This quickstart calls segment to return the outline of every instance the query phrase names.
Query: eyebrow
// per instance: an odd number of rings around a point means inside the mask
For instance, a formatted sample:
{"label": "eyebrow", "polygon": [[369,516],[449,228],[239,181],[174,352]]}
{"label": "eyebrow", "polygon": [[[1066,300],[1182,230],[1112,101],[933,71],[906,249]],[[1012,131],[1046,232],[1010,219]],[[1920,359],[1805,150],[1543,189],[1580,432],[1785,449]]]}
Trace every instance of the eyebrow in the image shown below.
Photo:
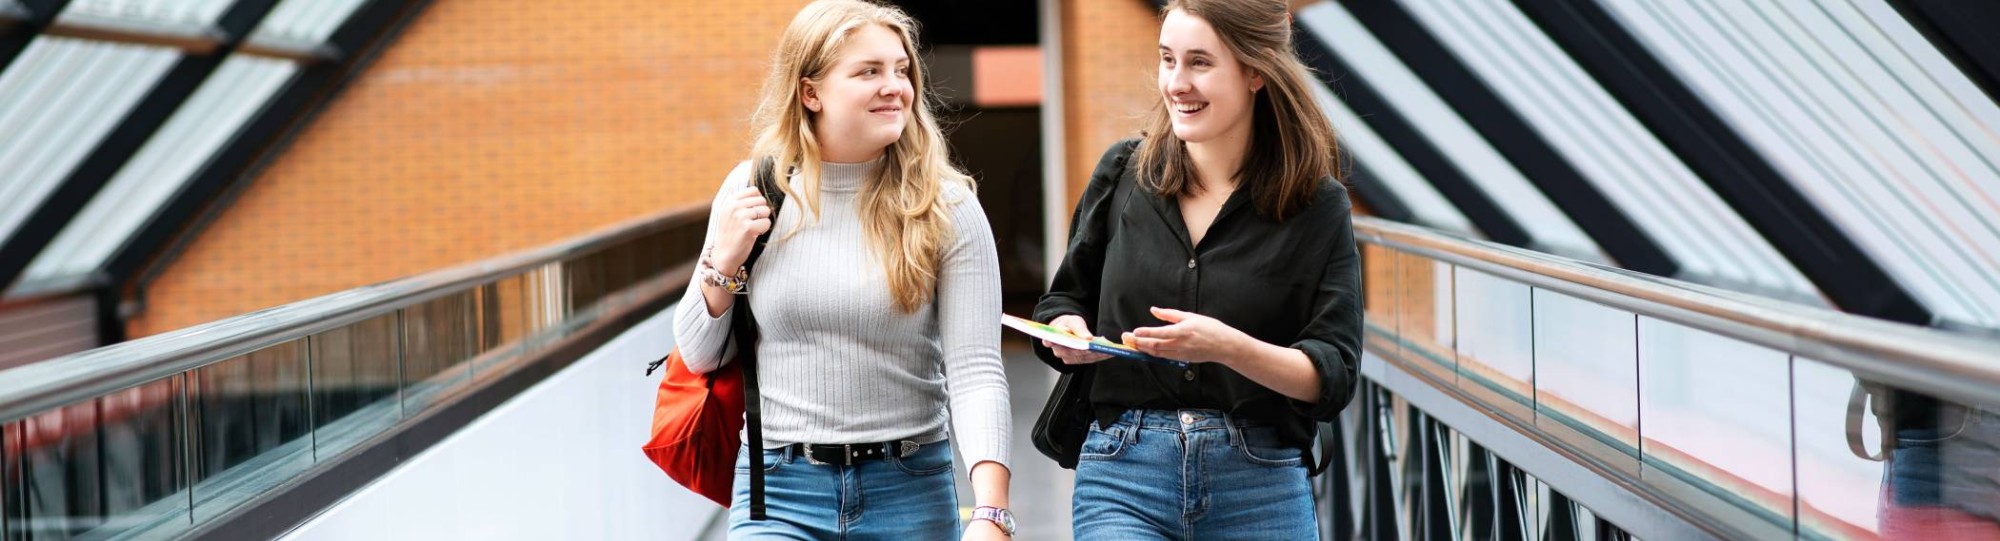
{"label": "eyebrow", "polygon": [[[854,63],[859,67],[886,65],[889,63],[879,59],[869,59],[867,60],[859,60]],[[895,63],[907,63],[911,60],[906,56],[895,59]]]}
{"label": "eyebrow", "polygon": [[[1190,56],[1214,56],[1204,49],[1195,48],[1197,49],[1191,49],[1185,52],[1185,55]],[[1173,52],[1171,48],[1163,44],[1159,46],[1159,50],[1167,52]]]}

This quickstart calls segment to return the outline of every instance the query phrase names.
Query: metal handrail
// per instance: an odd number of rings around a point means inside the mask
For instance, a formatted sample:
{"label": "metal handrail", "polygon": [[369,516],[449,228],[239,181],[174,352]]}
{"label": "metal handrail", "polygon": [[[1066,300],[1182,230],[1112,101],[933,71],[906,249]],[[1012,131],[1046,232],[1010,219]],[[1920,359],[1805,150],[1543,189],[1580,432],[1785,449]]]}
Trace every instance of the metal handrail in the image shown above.
{"label": "metal handrail", "polygon": [[11,421],[57,407],[101,396],[287,342],[379,316],[459,291],[466,287],[494,281],[663,230],[707,219],[707,203],[682,207],[614,224],[570,239],[485,260],[382,283],[352,289],[178,330],[0,371],[0,422]]}
{"label": "metal handrail", "polygon": [[1886,321],[1576,261],[1537,252],[1370,217],[1354,219],[1357,240],[1417,254],[1610,306],[1832,364],[1908,390],[1959,399],[1974,404],[2000,404],[2000,340]]}

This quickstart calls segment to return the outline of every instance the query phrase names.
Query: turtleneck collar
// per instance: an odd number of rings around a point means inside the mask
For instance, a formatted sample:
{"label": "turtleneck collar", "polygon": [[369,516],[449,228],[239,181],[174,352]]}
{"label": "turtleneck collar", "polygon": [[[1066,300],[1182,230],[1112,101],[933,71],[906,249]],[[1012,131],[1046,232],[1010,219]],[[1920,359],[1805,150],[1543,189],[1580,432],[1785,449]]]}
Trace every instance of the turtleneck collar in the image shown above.
{"label": "turtleneck collar", "polygon": [[820,190],[828,192],[849,193],[858,192],[866,181],[868,175],[884,161],[879,157],[869,161],[854,163],[821,162]]}

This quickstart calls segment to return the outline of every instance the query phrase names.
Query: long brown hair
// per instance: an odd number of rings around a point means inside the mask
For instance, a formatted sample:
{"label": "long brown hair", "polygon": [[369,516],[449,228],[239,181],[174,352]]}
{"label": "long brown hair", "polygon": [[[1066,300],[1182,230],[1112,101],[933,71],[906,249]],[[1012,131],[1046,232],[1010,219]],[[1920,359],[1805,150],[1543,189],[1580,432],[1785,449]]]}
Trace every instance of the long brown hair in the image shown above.
{"label": "long brown hair", "polygon": [[959,184],[971,195],[973,179],[952,165],[926,89],[926,73],[916,47],[915,22],[898,8],[857,0],[819,0],[803,8],[786,29],[774,56],[753,122],[753,156],[772,156],[780,167],[795,167],[802,180],[802,193],[795,193],[786,182],[779,185],[793,200],[802,201],[813,221],[818,219],[821,148],[812,129],[817,115],[804,107],[801,98],[801,80],[822,81],[838,59],[835,54],[855,31],[874,24],[898,34],[911,63],[909,76],[914,93],[911,119],[896,142],[887,148],[881,165],[865,183],[857,199],[864,235],[887,276],[888,288],[897,308],[908,314],[930,301],[935,288],[942,250],[952,231],[946,208],[945,183]]}
{"label": "long brown hair", "polygon": [[[1162,16],[1177,9],[1207,22],[1243,68],[1262,77],[1266,85],[1253,99],[1250,144],[1238,172],[1240,189],[1248,189],[1259,211],[1280,221],[1304,209],[1323,178],[1340,175],[1343,170],[1332,125],[1312,93],[1310,73],[1293,51],[1289,6],[1285,0],[1172,0],[1161,11]],[[1136,154],[1138,177],[1142,185],[1161,195],[1173,197],[1194,195],[1199,188],[1184,142],[1173,133],[1170,114],[1163,100],[1157,99],[1143,129],[1143,142]]]}

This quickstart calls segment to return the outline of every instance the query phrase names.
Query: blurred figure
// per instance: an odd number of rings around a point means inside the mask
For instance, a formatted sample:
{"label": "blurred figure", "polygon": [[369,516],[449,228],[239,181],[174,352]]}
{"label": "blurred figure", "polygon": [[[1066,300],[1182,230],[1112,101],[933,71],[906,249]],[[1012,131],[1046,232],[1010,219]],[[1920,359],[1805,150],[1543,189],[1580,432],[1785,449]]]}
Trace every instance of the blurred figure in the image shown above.
{"label": "blurred figure", "polygon": [[1866,390],[1883,434],[1894,435],[1885,439],[1880,456],[1870,456],[1853,441],[1857,456],[1884,461],[1883,486],[1878,509],[1879,533],[1883,539],[1902,540],[1935,539],[1974,540],[2000,540],[2000,418],[1988,411],[1863,381],[1858,387]]}

